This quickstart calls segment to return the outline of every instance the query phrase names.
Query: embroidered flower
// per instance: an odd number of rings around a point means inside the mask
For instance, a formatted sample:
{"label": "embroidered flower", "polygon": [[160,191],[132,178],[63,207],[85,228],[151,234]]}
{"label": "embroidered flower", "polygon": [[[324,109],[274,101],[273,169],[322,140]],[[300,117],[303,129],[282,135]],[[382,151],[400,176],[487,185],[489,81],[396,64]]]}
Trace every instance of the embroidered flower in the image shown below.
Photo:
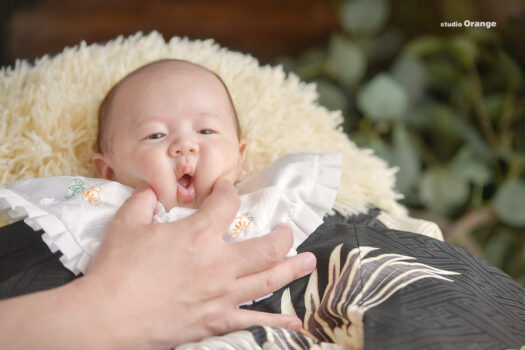
{"label": "embroidered flower", "polygon": [[229,230],[225,235],[226,237],[230,239],[234,239],[238,238],[242,235],[244,231],[250,228],[255,228],[255,226],[252,221],[254,217],[249,217],[245,214],[244,213],[234,218],[232,225],[231,225]]}
{"label": "embroidered flower", "polygon": [[102,202],[100,194],[101,192],[101,187],[98,185],[89,187],[91,188],[86,188],[85,182],[79,179],[74,179],[74,183],[70,186],[69,185],[68,189],[73,192],[69,195],[63,196],[67,199],[70,199],[80,194],[84,198],[89,201],[90,204],[95,205],[102,205]]}

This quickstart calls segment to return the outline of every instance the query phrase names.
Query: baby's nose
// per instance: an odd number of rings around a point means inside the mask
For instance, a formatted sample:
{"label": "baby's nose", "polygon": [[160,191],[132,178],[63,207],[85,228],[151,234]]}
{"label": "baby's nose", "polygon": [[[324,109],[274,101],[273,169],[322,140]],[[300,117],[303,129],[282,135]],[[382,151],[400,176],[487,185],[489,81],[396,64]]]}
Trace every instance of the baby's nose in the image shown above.
{"label": "baby's nose", "polygon": [[189,140],[181,140],[183,141],[175,142],[171,145],[169,149],[169,153],[172,157],[176,157],[188,155],[194,155],[198,154],[199,150],[198,144]]}

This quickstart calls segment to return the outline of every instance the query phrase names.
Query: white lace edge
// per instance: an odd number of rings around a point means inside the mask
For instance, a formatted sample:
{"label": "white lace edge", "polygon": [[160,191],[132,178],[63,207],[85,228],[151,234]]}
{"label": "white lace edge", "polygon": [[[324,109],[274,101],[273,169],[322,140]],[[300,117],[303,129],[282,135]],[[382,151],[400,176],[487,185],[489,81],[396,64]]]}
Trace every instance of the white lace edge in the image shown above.
{"label": "white lace edge", "polygon": [[326,214],[334,214],[333,209],[336,199],[337,193],[340,183],[341,177],[342,155],[339,153],[325,153],[316,155],[315,177],[314,184],[311,191],[295,209],[290,218],[291,224],[294,234],[294,243],[293,248],[294,250],[312,233],[323,223]]}
{"label": "white lace edge", "polygon": [[59,259],[64,266],[76,275],[84,273],[91,258],[90,254],[83,250],[81,246],[63,223],[53,215],[33,204],[20,195],[9,189],[4,187],[0,187],[0,211],[10,222],[14,222],[22,220],[35,231],[43,230],[42,239],[53,253],[61,251],[62,255]]}

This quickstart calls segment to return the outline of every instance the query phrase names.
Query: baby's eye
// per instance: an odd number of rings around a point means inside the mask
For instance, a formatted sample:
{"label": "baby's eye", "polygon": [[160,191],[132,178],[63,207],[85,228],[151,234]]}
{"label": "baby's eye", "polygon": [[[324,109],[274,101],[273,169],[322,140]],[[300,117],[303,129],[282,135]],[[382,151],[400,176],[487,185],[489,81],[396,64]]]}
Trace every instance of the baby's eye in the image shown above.
{"label": "baby's eye", "polygon": [[153,134],[152,134],[146,137],[146,139],[150,140],[154,140],[163,138],[165,135],[161,133],[155,133]]}
{"label": "baby's eye", "polygon": [[204,129],[197,131],[201,134],[209,135],[215,133],[215,131],[210,129]]}

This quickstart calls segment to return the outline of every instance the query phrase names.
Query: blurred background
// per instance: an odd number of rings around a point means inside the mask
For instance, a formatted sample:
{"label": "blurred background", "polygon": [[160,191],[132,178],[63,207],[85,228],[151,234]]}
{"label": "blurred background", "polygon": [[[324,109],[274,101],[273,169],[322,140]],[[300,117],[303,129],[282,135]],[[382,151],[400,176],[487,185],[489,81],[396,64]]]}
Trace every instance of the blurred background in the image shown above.
{"label": "blurred background", "polygon": [[498,266],[525,286],[525,88],[523,79],[525,68],[525,0],[519,0],[267,0],[263,1],[161,0],[100,0],[84,1],[62,0],[4,0],[0,9],[0,66],[13,65],[16,59],[32,60],[45,54],[53,55],[84,40],[88,43],[103,42],[117,36],[157,30],[167,39],[173,36],[187,36],[191,38],[212,38],[230,49],[252,54],[263,64],[280,64],[306,81],[316,83],[320,96],[319,102],[330,109],[342,111],[345,118],[344,129],[359,146],[371,148],[391,165],[399,167],[397,186],[411,215],[438,222],[447,240]]}

